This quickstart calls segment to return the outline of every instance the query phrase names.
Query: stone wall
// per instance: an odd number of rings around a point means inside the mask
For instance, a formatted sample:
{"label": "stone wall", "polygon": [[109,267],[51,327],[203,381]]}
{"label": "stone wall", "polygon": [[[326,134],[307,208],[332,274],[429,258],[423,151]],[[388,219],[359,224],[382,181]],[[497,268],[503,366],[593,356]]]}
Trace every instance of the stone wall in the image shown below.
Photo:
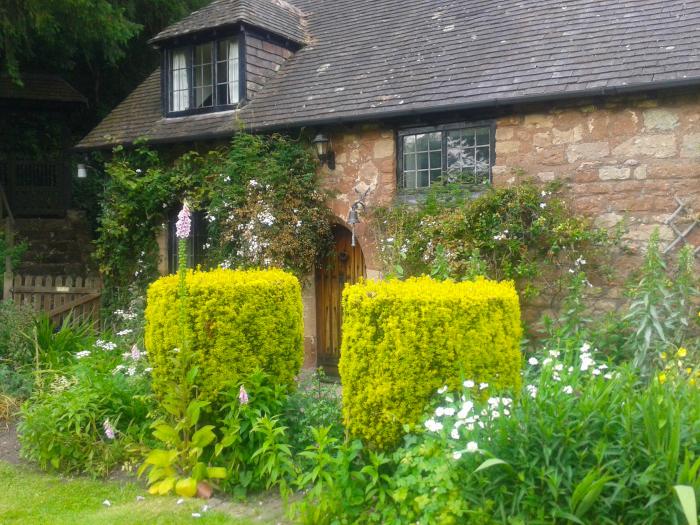
{"label": "stone wall", "polygon": [[[677,207],[675,196],[697,209],[700,204],[700,94],[670,92],[659,96],[643,96],[608,99],[604,101],[582,101],[575,105],[524,112],[497,120],[496,143],[496,161],[493,171],[496,186],[514,183],[518,177],[516,171],[521,168],[524,174],[544,181],[559,180],[568,183],[569,197],[576,211],[596,218],[599,224],[609,227],[624,220],[627,230],[625,236],[633,248],[642,248],[654,228],[659,227],[662,241],[668,244],[675,236],[665,222]],[[692,242],[700,242],[700,237],[693,235]]]}
{"label": "stone wall", "polygon": [[[336,168],[330,171],[325,165],[320,171],[322,186],[333,194],[329,205],[339,223],[346,225],[346,220],[351,206],[368,187],[370,188],[366,201],[367,207],[390,205],[396,194],[396,147],[394,130],[376,125],[358,126],[334,129],[330,137],[332,149],[336,156]],[[376,249],[376,240],[370,229],[367,214],[360,213],[361,223],[356,226],[356,234],[362,248],[369,276],[376,276],[382,270]]]}

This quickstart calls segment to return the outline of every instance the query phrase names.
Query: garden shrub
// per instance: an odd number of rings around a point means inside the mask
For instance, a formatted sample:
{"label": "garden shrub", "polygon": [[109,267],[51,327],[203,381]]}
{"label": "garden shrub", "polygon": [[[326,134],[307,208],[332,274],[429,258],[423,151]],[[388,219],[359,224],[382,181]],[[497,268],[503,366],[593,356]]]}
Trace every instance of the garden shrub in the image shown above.
{"label": "garden shrub", "polygon": [[[218,269],[206,272],[189,272],[186,279],[187,292],[184,325],[184,335],[191,354],[191,365],[198,368],[197,383],[202,399],[214,401],[218,393],[228,385],[235,384],[258,368],[273,376],[283,385],[292,386],[303,361],[303,327],[301,289],[298,279],[282,270],[236,270]],[[179,377],[176,362],[183,335],[180,325],[180,313],[178,294],[179,276],[173,275],[156,280],[149,288],[147,296],[145,343],[153,369],[153,386],[155,394],[164,395],[168,384]]]}
{"label": "garden shrub", "polygon": [[552,294],[557,293],[560,278],[568,276],[568,271],[582,261],[604,274],[604,261],[615,238],[604,230],[593,227],[591,220],[573,213],[563,198],[560,183],[541,185],[529,180],[506,188],[491,188],[477,196],[437,186],[428,195],[426,202],[422,206],[405,205],[376,209],[374,215],[380,255],[388,271],[402,277],[432,274],[436,277],[447,276],[460,280],[471,278],[476,272],[494,280],[512,279],[524,300],[545,292]]}
{"label": "garden shrub", "polygon": [[375,447],[386,448],[398,444],[403,425],[417,422],[432,394],[445,384],[454,388],[465,375],[496,390],[519,387],[520,381],[520,345],[521,332],[519,300],[512,282],[499,283],[483,279],[472,282],[435,281],[427,276],[403,281],[394,280],[383,282],[365,281],[346,288],[343,293],[343,337],[339,369],[343,385],[343,413],[346,427],[350,434],[362,438]]}
{"label": "garden shrub", "polygon": [[135,348],[122,354],[123,345],[99,339],[94,346],[85,347],[75,354],[73,362],[60,370],[48,371],[38,376],[38,383],[31,397],[23,404],[18,428],[22,456],[46,469],[52,468],[69,473],[84,473],[95,476],[105,475],[118,466],[133,459],[129,447],[141,441],[146,433],[148,413],[152,408],[149,398],[150,391],[144,354]]}

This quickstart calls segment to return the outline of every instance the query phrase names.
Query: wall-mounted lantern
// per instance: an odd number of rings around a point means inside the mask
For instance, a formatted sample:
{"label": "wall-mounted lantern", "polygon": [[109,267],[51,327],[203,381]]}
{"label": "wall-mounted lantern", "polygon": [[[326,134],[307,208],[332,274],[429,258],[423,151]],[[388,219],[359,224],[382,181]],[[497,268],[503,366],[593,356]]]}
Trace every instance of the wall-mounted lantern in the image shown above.
{"label": "wall-mounted lantern", "polygon": [[77,166],[77,172],[76,174],[77,178],[82,179],[87,178],[87,165],[84,163],[78,163]]}
{"label": "wall-mounted lantern", "polygon": [[330,141],[328,137],[322,133],[318,133],[314,138],[312,142],[314,146],[321,165],[326,164],[330,170],[335,170],[335,153],[330,148]]}

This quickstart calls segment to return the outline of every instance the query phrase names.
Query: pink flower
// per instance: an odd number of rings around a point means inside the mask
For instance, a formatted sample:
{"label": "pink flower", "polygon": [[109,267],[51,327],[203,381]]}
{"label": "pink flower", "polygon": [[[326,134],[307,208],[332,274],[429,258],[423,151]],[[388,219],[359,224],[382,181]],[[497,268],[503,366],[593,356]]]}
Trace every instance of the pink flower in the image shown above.
{"label": "pink flower", "polygon": [[248,394],[243,385],[241,385],[239,391],[239,401],[241,405],[245,405],[249,403],[249,399]]}
{"label": "pink flower", "polygon": [[141,357],[141,353],[136,344],[134,344],[131,349],[131,359],[135,361],[139,360]]}
{"label": "pink flower", "polygon": [[106,437],[111,440],[115,439],[115,430],[107,418],[103,423],[103,427],[105,434]]}
{"label": "pink flower", "polygon": [[178,213],[178,219],[176,225],[176,236],[181,239],[185,239],[189,237],[191,229],[191,216],[189,208],[186,202],[185,204],[184,202],[182,210]]}

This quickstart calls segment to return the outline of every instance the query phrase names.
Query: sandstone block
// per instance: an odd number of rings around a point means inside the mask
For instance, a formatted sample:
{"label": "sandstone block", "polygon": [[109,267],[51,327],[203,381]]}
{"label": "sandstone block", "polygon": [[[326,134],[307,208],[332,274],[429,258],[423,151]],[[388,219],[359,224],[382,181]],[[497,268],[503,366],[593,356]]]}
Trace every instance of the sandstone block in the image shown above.
{"label": "sandstone block", "polygon": [[536,176],[540,181],[545,182],[549,182],[554,180],[555,178],[555,173],[553,172],[538,172]]}
{"label": "sandstone block", "polygon": [[533,145],[540,147],[546,147],[552,143],[549,132],[542,133],[534,133],[532,140]]}
{"label": "sandstone block", "polygon": [[523,125],[527,127],[544,128],[549,128],[553,127],[553,117],[548,114],[529,114],[524,117]]}
{"label": "sandstone block", "polygon": [[684,135],[683,139],[681,151],[681,157],[686,158],[700,158],[700,133],[693,133],[693,134]]}
{"label": "sandstone block", "polygon": [[394,143],[393,139],[379,139],[374,144],[374,157],[378,159],[394,156]]}
{"label": "sandstone block", "polygon": [[512,139],[514,134],[514,130],[510,127],[497,127],[495,137],[497,141],[503,141]]}
{"label": "sandstone block", "polygon": [[568,162],[573,163],[582,160],[599,160],[600,158],[608,156],[610,152],[609,144],[606,142],[596,142],[590,143],[573,144],[568,147],[566,153]]}
{"label": "sandstone block", "polygon": [[599,168],[599,178],[602,180],[619,180],[630,179],[631,171],[629,167],[606,166]]}
{"label": "sandstone block", "polygon": [[644,123],[646,130],[671,130],[677,127],[679,123],[678,117],[676,113],[672,111],[661,109],[648,109],[643,112]]}
{"label": "sandstone block", "polygon": [[555,127],[552,131],[553,136],[552,143],[556,145],[576,143],[581,141],[583,136],[583,130],[581,125],[579,125],[567,130],[560,130]]}
{"label": "sandstone block", "polygon": [[520,143],[516,141],[502,141],[496,143],[496,150],[497,154],[501,154],[514,153],[518,152],[520,148]]}
{"label": "sandstone block", "polygon": [[667,158],[675,156],[676,152],[676,137],[672,134],[656,134],[654,135],[642,135],[633,137],[624,142],[613,149],[613,154],[622,157],[644,157]]}
{"label": "sandstone block", "polygon": [[647,167],[646,165],[642,165],[635,168],[634,169],[633,174],[635,179],[642,180],[647,178]]}

